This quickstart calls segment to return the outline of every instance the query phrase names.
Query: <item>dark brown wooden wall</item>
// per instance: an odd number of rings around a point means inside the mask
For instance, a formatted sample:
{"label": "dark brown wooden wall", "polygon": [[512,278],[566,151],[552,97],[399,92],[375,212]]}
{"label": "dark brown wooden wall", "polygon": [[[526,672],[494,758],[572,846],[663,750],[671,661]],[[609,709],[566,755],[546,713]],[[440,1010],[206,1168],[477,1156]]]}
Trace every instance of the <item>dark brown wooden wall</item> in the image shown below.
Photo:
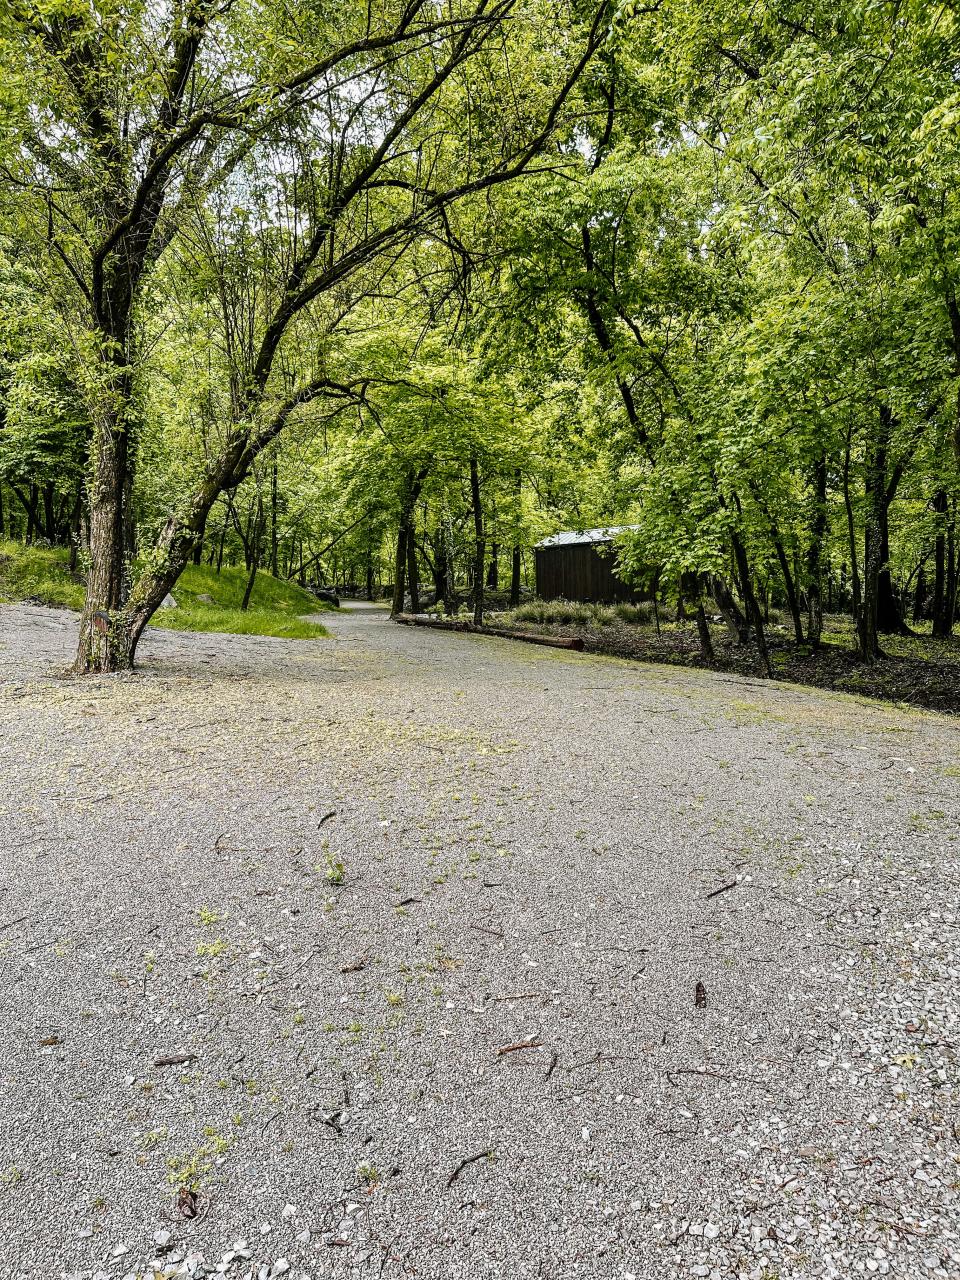
{"label": "dark brown wooden wall", "polygon": [[594,544],[576,543],[567,545],[535,548],[537,596],[546,600],[560,598],[570,600],[608,603],[635,600],[637,596],[634,590],[621,581],[614,571],[615,557],[611,550],[608,554],[599,553]]}

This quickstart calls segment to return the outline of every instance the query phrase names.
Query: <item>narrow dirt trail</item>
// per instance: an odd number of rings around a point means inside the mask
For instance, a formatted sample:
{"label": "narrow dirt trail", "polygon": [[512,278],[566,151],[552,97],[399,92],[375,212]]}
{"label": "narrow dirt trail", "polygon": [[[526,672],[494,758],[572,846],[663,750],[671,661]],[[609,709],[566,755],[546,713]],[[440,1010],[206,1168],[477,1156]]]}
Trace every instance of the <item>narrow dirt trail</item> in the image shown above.
{"label": "narrow dirt trail", "polygon": [[[150,631],[136,676],[66,681],[75,618],[56,611],[0,607],[0,1276],[203,1274],[299,1275],[556,1278],[951,1276],[958,1274],[960,739],[955,721],[817,692],[392,625],[378,608],[323,615],[333,640],[304,642]],[[202,1217],[184,1221],[173,1202],[181,1185],[195,1187]]]}

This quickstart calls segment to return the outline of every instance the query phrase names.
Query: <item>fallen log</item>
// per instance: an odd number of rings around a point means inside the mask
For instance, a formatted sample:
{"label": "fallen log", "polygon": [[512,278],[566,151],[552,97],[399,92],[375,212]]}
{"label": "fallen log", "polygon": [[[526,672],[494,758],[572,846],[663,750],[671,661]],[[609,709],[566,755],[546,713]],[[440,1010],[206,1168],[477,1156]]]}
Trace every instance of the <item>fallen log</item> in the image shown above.
{"label": "fallen log", "polygon": [[496,627],[477,626],[471,621],[434,618],[422,615],[396,614],[392,620],[403,625],[420,626],[511,639],[544,646],[579,651],[584,651],[584,641],[578,637],[554,637]]}

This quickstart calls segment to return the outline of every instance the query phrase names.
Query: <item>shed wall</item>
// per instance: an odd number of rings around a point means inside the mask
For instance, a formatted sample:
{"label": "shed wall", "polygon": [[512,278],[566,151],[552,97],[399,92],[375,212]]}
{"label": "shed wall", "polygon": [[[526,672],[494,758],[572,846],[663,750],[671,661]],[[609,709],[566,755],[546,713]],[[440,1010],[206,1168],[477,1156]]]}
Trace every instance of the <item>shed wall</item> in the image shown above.
{"label": "shed wall", "polygon": [[535,548],[537,596],[546,600],[560,598],[569,600],[607,603],[636,600],[637,596],[633,589],[625,584],[614,572],[615,558],[611,549],[605,555],[591,543],[576,543]]}

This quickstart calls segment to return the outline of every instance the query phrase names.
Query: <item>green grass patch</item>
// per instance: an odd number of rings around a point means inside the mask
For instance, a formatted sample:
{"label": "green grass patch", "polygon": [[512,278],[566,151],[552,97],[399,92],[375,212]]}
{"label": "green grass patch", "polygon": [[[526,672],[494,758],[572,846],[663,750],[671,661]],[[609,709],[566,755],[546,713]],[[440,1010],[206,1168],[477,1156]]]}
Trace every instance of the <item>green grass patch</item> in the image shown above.
{"label": "green grass patch", "polygon": [[[184,571],[172,592],[177,603],[185,607],[194,604],[209,607],[214,606],[225,609],[240,609],[248,577],[246,569],[225,566],[219,574],[212,566],[190,564]],[[268,573],[261,571],[257,574],[249,608],[295,615],[320,612],[331,607],[294,583],[274,577]],[[209,602],[200,600],[201,595],[209,597]]]}
{"label": "green grass patch", "polygon": [[221,609],[214,606],[193,606],[185,605],[176,609],[160,609],[151,620],[151,626],[163,629],[269,636],[293,639],[321,638],[330,634],[324,626],[297,617],[268,610],[250,608],[247,612],[236,609]]}
{"label": "green grass patch", "polygon": [[[248,575],[244,569],[225,567],[219,575],[213,567],[189,565],[172,592],[178,608],[158,610],[150,624],[165,629],[268,636],[295,639],[319,638],[329,634],[322,625],[304,620],[303,615],[320,613],[331,607],[298,586],[259,571],[247,612],[240,609]],[[0,602],[28,601],[80,610],[86,594],[81,576],[70,574],[68,551],[58,548],[27,547],[17,542],[0,542]]]}
{"label": "green grass patch", "polygon": [[84,601],[85,589],[81,575],[72,575],[69,570],[69,552],[59,548],[52,549],[28,546],[14,541],[1,541],[0,546],[0,602],[7,603],[27,600],[54,606],[81,609]]}

